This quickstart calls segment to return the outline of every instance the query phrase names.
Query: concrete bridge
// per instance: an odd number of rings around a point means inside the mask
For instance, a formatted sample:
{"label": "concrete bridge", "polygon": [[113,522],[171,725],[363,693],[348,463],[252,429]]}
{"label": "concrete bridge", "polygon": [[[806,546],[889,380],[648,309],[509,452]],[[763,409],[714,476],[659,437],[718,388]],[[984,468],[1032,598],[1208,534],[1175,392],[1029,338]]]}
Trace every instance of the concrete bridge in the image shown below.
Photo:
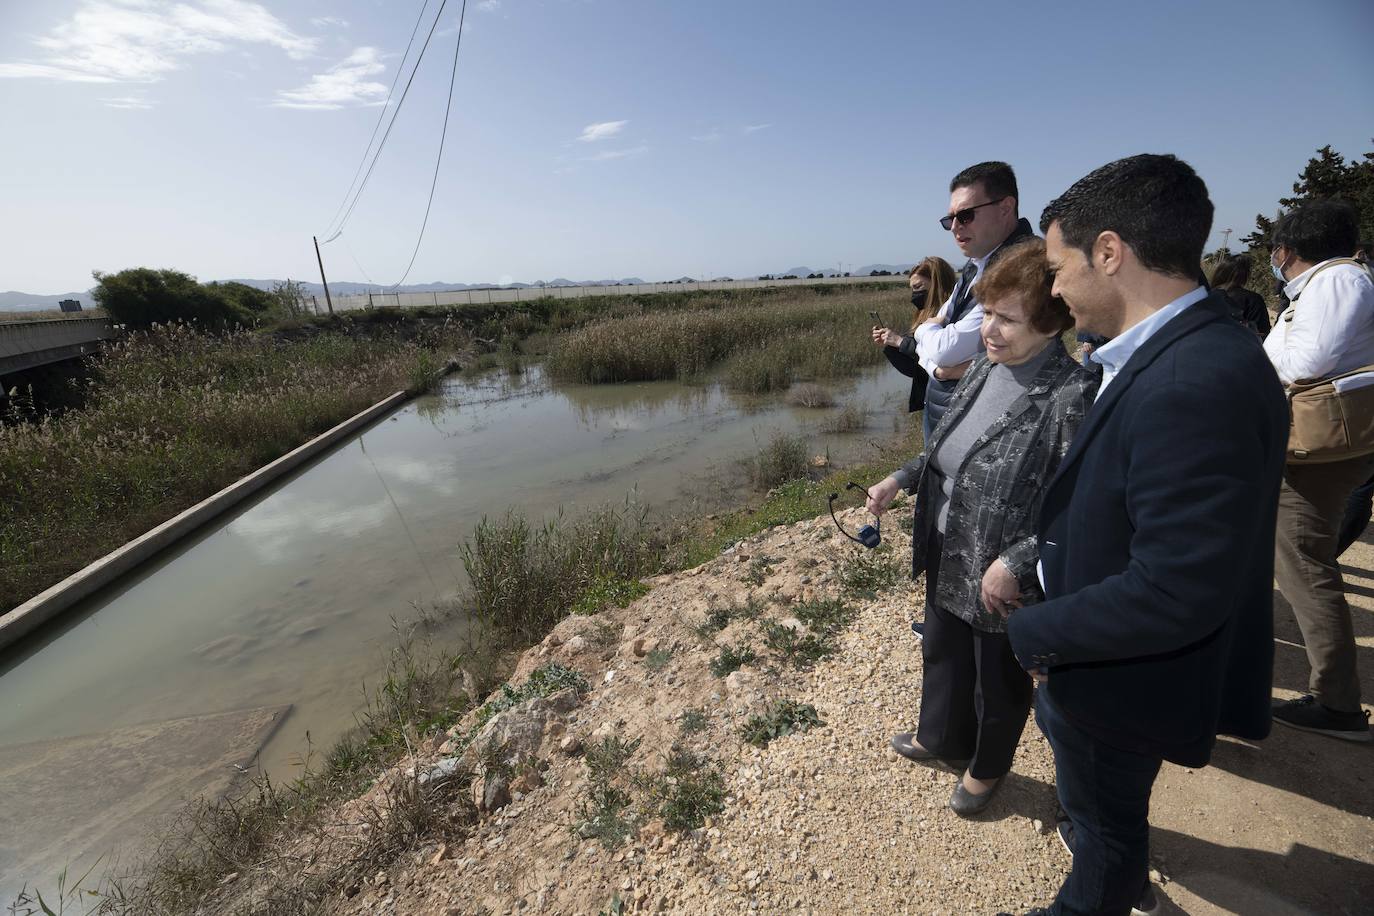
{"label": "concrete bridge", "polygon": [[56,319],[56,320],[0,322],[0,377],[53,363],[76,358],[96,352],[101,342],[115,338],[118,333],[107,318]]}

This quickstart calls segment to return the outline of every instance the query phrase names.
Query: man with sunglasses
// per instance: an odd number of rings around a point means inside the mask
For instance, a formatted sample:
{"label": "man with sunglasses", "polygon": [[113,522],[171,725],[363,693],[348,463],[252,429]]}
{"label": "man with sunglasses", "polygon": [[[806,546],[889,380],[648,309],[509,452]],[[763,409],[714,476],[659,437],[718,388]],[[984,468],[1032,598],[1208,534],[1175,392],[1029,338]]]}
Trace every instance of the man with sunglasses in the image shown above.
{"label": "man with sunglasses", "polygon": [[947,407],[953,392],[969,363],[983,351],[980,329],[984,312],[972,295],[972,287],[991,261],[1012,244],[1034,236],[1030,223],[1018,215],[1019,194],[1013,169],[1005,162],[988,161],[964,169],[951,181],[949,213],[939,221],[942,227],[953,234],[956,245],[969,260],[961,271],[955,289],[935,318],[916,328],[912,340],[917,358],[930,375],[923,418],[923,430],[926,442]]}

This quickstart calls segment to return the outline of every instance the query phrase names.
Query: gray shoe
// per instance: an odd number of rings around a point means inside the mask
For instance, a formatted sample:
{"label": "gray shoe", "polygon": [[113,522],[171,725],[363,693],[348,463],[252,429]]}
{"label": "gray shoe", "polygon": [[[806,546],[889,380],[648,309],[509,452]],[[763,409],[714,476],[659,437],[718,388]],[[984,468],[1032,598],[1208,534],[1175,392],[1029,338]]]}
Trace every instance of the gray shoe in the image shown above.
{"label": "gray shoe", "polygon": [[975,794],[965,789],[961,773],[950,799],[949,806],[957,814],[962,817],[970,817],[982,812],[989,804],[1006,778],[1000,778],[989,791],[981,794]]}
{"label": "gray shoe", "polygon": [[916,733],[900,733],[893,736],[890,741],[891,748],[901,755],[911,760],[924,763],[935,763],[942,764],[961,771],[968,766],[968,760],[946,760],[915,743]]}

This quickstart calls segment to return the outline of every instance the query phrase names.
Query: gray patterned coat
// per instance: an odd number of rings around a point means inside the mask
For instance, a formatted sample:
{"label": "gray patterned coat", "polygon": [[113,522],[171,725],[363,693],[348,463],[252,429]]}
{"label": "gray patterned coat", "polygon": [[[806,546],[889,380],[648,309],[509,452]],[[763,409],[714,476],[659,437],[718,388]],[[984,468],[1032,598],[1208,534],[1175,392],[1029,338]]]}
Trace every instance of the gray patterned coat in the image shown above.
{"label": "gray patterned coat", "polygon": [[[1043,601],[1036,570],[1038,560],[1035,527],[1043,493],[1092,403],[1099,380],[1085,371],[1055,338],[1050,355],[1025,392],[976,440],[958,471],[953,485],[934,603],[984,632],[1005,632],[1007,621],[981,604],[981,582],[988,567],[999,557],[1018,580],[1023,605]],[[913,577],[924,573],[929,536],[934,526],[931,489],[940,485],[933,473],[926,473],[929,455],[979,394],[993,365],[984,355],[966,372],[923,454],[902,468],[916,510],[913,531]]]}

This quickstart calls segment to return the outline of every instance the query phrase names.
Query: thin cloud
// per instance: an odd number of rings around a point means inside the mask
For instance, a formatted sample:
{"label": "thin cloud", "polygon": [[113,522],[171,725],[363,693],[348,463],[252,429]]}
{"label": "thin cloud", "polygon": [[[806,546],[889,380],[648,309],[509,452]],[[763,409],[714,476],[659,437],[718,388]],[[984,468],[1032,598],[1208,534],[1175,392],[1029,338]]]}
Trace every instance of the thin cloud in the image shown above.
{"label": "thin cloud", "polygon": [[108,108],[131,110],[149,110],[155,107],[153,102],[145,98],[129,96],[121,97],[102,98],[101,100]]}
{"label": "thin cloud", "polygon": [[280,91],[272,107],[316,110],[330,110],[383,103],[388,91],[387,85],[368,78],[386,71],[376,47],[363,46],[357,48],[346,58],[321,74],[315,74],[305,86],[297,89]]}
{"label": "thin cloud", "polygon": [[604,150],[587,157],[583,157],[582,161],[594,162],[614,160],[639,156],[649,151],[649,146],[639,146],[631,148],[615,150]]}
{"label": "thin cloud", "polygon": [[621,133],[625,126],[629,123],[628,120],[618,120],[616,121],[600,122],[587,125],[577,139],[581,142],[596,142],[611,138]]}
{"label": "thin cloud", "polygon": [[502,5],[502,0],[481,0],[476,4],[476,9],[480,12],[493,12],[499,9]]}
{"label": "thin cloud", "polygon": [[182,67],[182,59],[197,54],[224,52],[233,44],[264,44],[281,49],[294,59],[306,58],[315,50],[316,40],[297,35],[262,5],[248,0],[199,0],[195,3],[160,0],[83,0],[75,12],[33,43],[45,53],[43,59],[0,63],[0,78],[31,78],[75,82],[154,82]]}
{"label": "thin cloud", "polygon": [[761,124],[747,125],[743,128],[743,132],[747,134],[767,129],[774,125],[770,123],[763,123]]}
{"label": "thin cloud", "polygon": [[691,136],[690,139],[697,142],[707,143],[720,141],[723,137],[719,129],[714,128],[704,134]]}
{"label": "thin cloud", "polygon": [[318,28],[325,28],[329,27],[346,28],[350,25],[349,21],[338,17],[330,16],[313,17],[310,21],[312,25]]}

